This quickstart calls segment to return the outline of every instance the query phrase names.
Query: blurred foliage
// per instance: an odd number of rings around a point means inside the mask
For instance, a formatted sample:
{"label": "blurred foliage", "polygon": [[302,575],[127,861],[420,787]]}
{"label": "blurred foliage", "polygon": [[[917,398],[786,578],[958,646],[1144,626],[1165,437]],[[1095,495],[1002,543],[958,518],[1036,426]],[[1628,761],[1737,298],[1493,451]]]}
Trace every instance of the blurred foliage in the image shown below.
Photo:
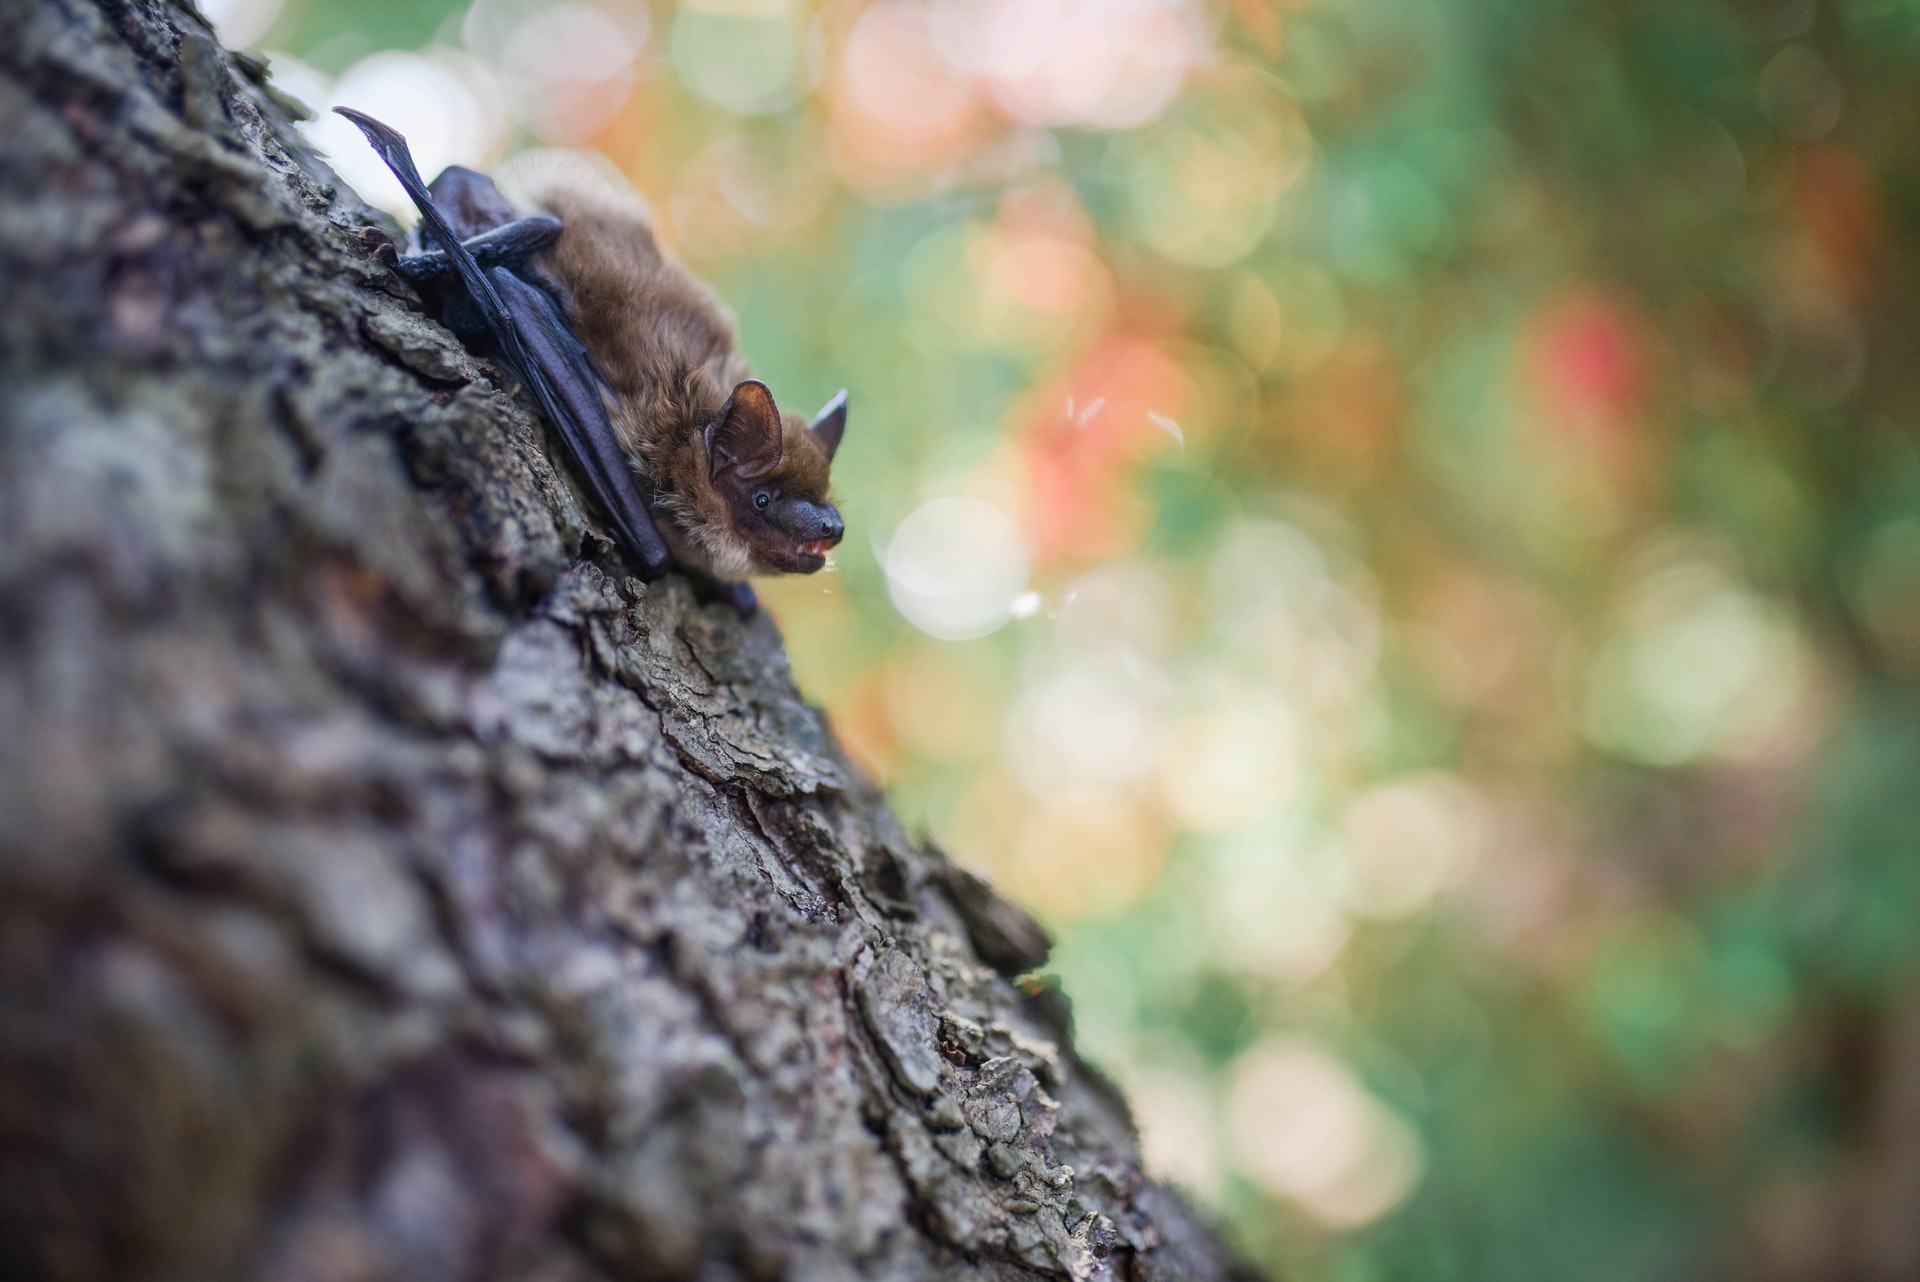
{"label": "blurred foliage", "polygon": [[[1050,922],[1085,1046],[1130,1088],[1152,1160],[1218,1210],[1254,1257],[1299,1280],[1917,1277],[1920,1119],[1920,362],[1913,355],[1920,284],[1920,5],[1910,0],[997,0],[554,4],[221,0],[214,16],[277,57],[287,87],[394,119],[433,164],[491,164],[532,145],[596,147],[655,202],[663,233],[735,306],[754,368],[801,409],[851,386],[854,417],[836,479],[852,532],[834,574],[767,587],[803,682],[907,815]],[[378,180],[323,122],[316,137],[371,196]]]}

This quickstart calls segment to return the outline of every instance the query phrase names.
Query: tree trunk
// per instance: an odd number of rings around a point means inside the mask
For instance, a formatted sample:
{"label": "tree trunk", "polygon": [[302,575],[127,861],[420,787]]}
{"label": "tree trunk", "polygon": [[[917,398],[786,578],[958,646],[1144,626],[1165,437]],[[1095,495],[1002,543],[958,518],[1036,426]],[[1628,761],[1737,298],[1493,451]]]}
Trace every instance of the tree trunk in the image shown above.
{"label": "tree trunk", "polygon": [[0,0],[0,706],[0,1272],[11,1279],[212,1279],[1230,1277],[1236,1266],[1175,1196],[1144,1178],[1123,1101],[1073,1053],[1059,994],[1009,981],[1043,962],[1047,941],[1032,920],[935,852],[912,843],[793,688],[776,628],[696,605],[679,577],[646,586],[625,576],[511,384],[432,321],[357,240],[366,212],[299,143],[258,66],[220,51],[195,13],[152,0]]}

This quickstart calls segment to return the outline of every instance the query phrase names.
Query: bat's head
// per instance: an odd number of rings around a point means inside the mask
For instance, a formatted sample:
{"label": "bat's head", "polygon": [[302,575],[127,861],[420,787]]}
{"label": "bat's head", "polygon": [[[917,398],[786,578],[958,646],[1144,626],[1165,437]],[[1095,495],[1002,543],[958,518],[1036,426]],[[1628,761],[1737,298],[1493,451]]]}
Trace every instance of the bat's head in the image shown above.
{"label": "bat's head", "polygon": [[828,497],[830,462],[844,432],[846,403],[844,391],[810,424],[796,415],[782,416],[765,384],[750,379],[737,385],[720,411],[704,428],[709,483],[724,503],[734,534],[749,547],[754,573],[811,573],[824,567],[827,552],[841,540],[845,524]]}

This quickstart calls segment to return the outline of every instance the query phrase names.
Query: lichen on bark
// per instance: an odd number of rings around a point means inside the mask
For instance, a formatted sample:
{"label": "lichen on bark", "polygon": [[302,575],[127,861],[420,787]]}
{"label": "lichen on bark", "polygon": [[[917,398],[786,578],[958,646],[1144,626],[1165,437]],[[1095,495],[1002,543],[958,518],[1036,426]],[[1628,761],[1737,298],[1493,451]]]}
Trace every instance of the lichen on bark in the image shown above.
{"label": "lichen on bark", "polygon": [[0,82],[0,638],[0,1271],[13,1278],[96,1279],[1231,1277],[1236,1266],[1176,1196],[1144,1177],[1123,1102],[1074,1054],[1059,995],[1010,982],[1044,961],[1046,938],[1027,915],[905,833],[794,688],[775,626],[696,604],[683,581],[628,579],[508,379],[462,349],[360,245],[363,209],[301,145],[261,69],[220,50],[193,11],[149,0],[3,0]]}

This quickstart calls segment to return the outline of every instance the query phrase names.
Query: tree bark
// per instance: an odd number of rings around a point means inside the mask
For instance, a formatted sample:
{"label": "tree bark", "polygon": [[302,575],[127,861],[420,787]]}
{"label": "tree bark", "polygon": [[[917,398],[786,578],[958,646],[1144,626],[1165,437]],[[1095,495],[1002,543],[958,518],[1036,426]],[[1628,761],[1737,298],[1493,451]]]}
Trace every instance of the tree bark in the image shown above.
{"label": "tree bark", "polygon": [[1143,1177],[1124,1101],[1074,1054],[1059,994],[1012,981],[1044,961],[1047,940],[1030,918],[902,830],[793,687],[775,626],[695,605],[684,581],[628,579],[507,379],[463,350],[360,245],[366,212],[299,143],[260,68],[219,49],[196,14],[155,0],[0,0],[0,736],[0,1274],[43,1279],[880,1278],[1225,1278],[1237,1267],[1177,1197]]}

